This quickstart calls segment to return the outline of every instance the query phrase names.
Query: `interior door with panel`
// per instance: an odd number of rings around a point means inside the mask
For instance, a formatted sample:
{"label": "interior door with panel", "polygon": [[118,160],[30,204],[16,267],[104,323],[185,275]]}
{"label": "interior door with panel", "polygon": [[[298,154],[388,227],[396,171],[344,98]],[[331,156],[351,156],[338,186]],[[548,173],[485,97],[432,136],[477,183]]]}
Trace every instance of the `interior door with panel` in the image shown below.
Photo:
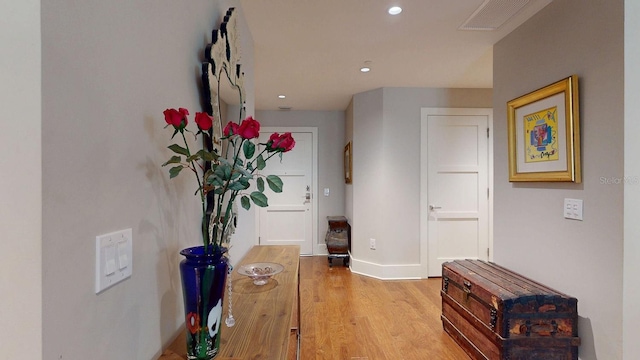
{"label": "interior door with panel", "polygon": [[315,198],[314,194],[316,186],[314,182],[314,131],[276,128],[262,128],[260,142],[265,144],[272,132],[290,131],[296,142],[294,149],[284,154],[281,161],[277,157],[267,162],[267,167],[260,172],[264,174],[271,174],[279,176],[283,182],[283,193],[267,192],[269,206],[258,210],[258,224],[259,244],[264,245],[299,245],[301,255],[309,255],[313,254]]}
{"label": "interior door with panel", "polygon": [[423,189],[422,221],[426,227],[428,276],[441,276],[441,267],[443,262],[458,259],[475,259],[488,260],[489,254],[489,135],[490,109],[423,109],[423,142],[426,142],[426,162],[422,159],[423,175],[427,189]]}

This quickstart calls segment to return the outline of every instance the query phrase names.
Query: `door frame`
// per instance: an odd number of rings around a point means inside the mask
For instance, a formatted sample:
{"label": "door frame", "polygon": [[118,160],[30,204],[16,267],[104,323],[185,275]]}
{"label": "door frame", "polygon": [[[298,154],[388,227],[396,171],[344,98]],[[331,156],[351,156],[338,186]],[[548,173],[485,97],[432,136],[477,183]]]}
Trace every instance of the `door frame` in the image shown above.
{"label": "door frame", "polygon": [[[318,193],[318,127],[302,127],[266,126],[261,128],[260,132],[268,133],[279,132],[277,133],[292,132],[310,132],[312,135],[312,174],[311,179],[312,183],[311,190],[311,202],[312,220],[311,218],[312,227],[311,231],[312,237],[312,255],[318,254],[318,197],[316,196]],[[258,212],[256,212],[255,221],[255,235],[256,233],[255,244],[259,245],[260,223],[260,217]]]}
{"label": "door frame", "polygon": [[428,248],[428,221],[424,220],[429,215],[428,182],[428,167],[425,163],[428,159],[428,144],[426,140],[428,137],[428,119],[430,115],[449,115],[454,116],[459,115],[463,116],[480,115],[484,115],[488,116],[488,180],[489,193],[488,200],[488,233],[489,261],[493,261],[493,201],[494,177],[493,170],[494,166],[493,155],[493,108],[430,108],[421,108],[421,125],[420,168],[420,251],[421,277],[428,278],[428,263],[429,259]]}

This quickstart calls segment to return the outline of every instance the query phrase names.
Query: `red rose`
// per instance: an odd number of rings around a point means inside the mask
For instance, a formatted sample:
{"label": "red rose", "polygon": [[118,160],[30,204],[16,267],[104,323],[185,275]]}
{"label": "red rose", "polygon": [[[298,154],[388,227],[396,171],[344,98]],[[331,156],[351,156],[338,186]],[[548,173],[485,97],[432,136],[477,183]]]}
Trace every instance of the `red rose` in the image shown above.
{"label": "red rose", "polygon": [[209,130],[212,126],[213,121],[213,117],[209,116],[207,113],[201,112],[197,112],[195,116],[195,121],[197,125],[200,130],[205,131]]}
{"label": "red rose", "polygon": [[238,129],[238,134],[244,139],[250,139],[257,138],[259,135],[260,127],[260,123],[254,119],[250,116],[243,120]]}
{"label": "red rose", "polygon": [[274,132],[270,137],[269,142],[271,142],[271,148],[276,149],[279,142],[280,135],[278,134],[280,133]]}
{"label": "red rose", "polygon": [[277,151],[280,141],[280,137],[279,133],[276,132],[271,135],[267,144],[268,151]]}
{"label": "red rose", "polygon": [[290,132],[287,132],[280,136],[280,140],[279,147],[283,152],[287,152],[293,149],[295,145],[295,141]]}
{"label": "red rose", "polygon": [[189,114],[188,110],[183,108],[179,108],[179,110],[173,109],[166,109],[163,113],[165,117],[165,121],[170,125],[174,126],[177,129],[185,128],[188,122],[187,117]]}
{"label": "red rose", "polygon": [[291,150],[295,145],[295,141],[292,137],[290,131],[281,135],[277,133],[273,133],[270,137],[268,144],[270,151],[278,151],[287,152]]}
{"label": "red rose", "polygon": [[223,135],[226,137],[227,137],[238,134],[239,125],[235,123],[230,121],[231,122],[228,122],[223,131]]}

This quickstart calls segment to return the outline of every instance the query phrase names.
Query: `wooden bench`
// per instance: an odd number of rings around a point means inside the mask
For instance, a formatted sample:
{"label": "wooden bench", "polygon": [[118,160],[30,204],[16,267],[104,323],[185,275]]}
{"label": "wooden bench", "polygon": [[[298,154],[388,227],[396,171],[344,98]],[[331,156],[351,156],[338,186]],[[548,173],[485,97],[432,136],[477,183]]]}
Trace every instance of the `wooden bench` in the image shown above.
{"label": "wooden bench", "polygon": [[[254,246],[236,266],[238,268],[245,264],[261,262],[272,262],[282,264],[285,270],[270,279],[268,283],[262,286],[253,285],[252,280],[239,274],[234,270],[232,277],[233,295],[233,313],[236,323],[232,328],[222,325],[220,353],[216,356],[216,360],[260,359],[273,360],[296,359],[299,345],[299,246]],[[186,344],[185,333],[183,330],[164,352],[158,360],[179,360],[186,359]],[[228,296],[227,292],[224,302],[223,319],[227,316]]]}

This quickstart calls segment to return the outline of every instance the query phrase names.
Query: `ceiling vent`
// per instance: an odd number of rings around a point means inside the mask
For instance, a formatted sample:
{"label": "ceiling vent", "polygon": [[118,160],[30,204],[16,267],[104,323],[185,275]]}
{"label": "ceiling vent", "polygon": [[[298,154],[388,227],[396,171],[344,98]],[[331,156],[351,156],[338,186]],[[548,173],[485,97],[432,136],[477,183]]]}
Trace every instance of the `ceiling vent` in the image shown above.
{"label": "ceiling vent", "polygon": [[530,0],[485,0],[480,6],[459,28],[459,30],[486,30],[484,31],[496,30],[510,19],[529,3]]}
{"label": "ceiling vent", "polygon": [[279,106],[278,109],[282,111],[288,111],[292,109],[292,107],[288,106]]}

